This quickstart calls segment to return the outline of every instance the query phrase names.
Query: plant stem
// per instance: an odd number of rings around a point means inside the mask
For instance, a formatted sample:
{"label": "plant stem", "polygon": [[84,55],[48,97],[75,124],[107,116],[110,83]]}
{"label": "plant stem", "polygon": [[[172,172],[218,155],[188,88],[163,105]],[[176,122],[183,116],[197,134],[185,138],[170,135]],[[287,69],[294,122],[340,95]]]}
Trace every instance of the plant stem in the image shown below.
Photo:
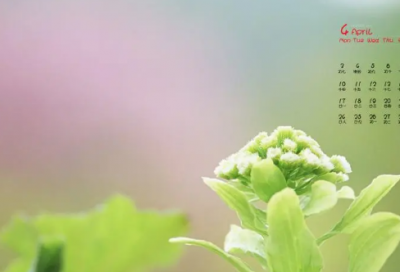
{"label": "plant stem", "polygon": [[254,272],[254,271],[250,269],[247,265],[238,258],[234,256],[227,253],[215,245],[211,243],[206,241],[193,239],[184,237],[179,237],[170,239],[171,244],[172,243],[178,243],[197,246],[203,247],[218,255],[227,261],[235,267],[238,272]]}
{"label": "plant stem", "polygon": [[333,237],[337,234],[339,233],[336,232],[329,232],[325,234],[317,239],[317,245],[322,245],[322,243],[328,239]]}

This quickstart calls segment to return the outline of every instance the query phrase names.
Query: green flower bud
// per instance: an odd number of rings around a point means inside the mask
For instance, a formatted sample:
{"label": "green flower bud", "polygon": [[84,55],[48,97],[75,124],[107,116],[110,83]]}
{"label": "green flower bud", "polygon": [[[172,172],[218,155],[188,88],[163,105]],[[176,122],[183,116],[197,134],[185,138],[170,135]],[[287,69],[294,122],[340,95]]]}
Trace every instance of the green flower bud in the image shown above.
{"label": "green flower bud", "polygon": [[295,136],[294,131],[294,129],[290,126],[279,126],[272,134],[272,136],[276,138],[278,147],[281,147],[286,139],[291,139]]}
{"label": "green flower bud", "polygon": [[296,141],[298,146],[298,151],[300,151],[308,148],[319,147],[319,144],[314,140],[311,137],[303,135],[300,135],[296,137]]}
{"label": "green flower bud", "polygon": [[238,173],[243,176],[249,176],[251,171],[251,169],[255,163],[261,160],[257,153],[253,153],[253,154],[249,152],[243,152],[241,153],[237,153],[240,155],[236,158],[237,162],[237,165]]}
{"label": "green flower bud", "polygon": [[350,164],[347,161],[345,157],[339,155],[335,155],[331,157],[331,161],[334,166],[335,173],[336,172],[351,173],[352,171]]}
{"label": "green flower bud", "polygon": [[269,158],[275,161],[277,161],[280,157],[282,153],[282,149],[277,147],[272,147],[267,150],[267,158]]}
{"label": "green flower bud", "polygon": [[318,168],[321,164],[321,162],[317,155],[315,155],[308,147],[300,152],[300,156],[301,156],[304,162],[304,167],[311,169],[313,169]]}
{"label": "green flower bud", "polygon": [[254,138],[245,145],[240,151],[247,151],[251,153],[256,153],[260,147],[260,144],[263,138],[267,137],[267,133],[261,132],[263,133],[260,133]]}
{"label": "green flower bud", "polygon": [[283,143],[283,148],[284,150],[289,152],[292,151],[296,150],[297,146],[296,142],[295,142],[290,139],[285,139]]}
{"label": "green flower bud", "polygon": [[226,159],[222,160],[217,168],[215,169],[214,174],[219,177],[228,180],[237,178],[238,174],[238,170],[236,160],[237,155],[235,154],[233,155],[232,155]]}
{"label": "green flower bud", "polygon": [[236,153],[224,160],[220,162],[219,166],[215,169],[215,173],[218,177],[229,180],[239,180],[246,184],[249,180],[252,168],[255,164],[265,159],[271,159],[276,166],[280,169],[289,185],[294,188],[298,186],[306,186],[311,181],[325,177],[328,181],[335,182],[343,182],[348,180],[347,174],[352,172],[350,165],[343,156],[336,155],[329,157],[322,151],[317,141],[316,141],[301,130],[296,130],[289,126],[283,126],[276,129],[269,135],[265,132],[261,132]]}
{"label": "green flower bud", "polygon": [[271,147],[276,147],[278,144],[277,138],[275,136],[271,135],[272,136],[265,137],[265,138],[261,140],[260,147],[264,150],[266,151],[267,150]]}

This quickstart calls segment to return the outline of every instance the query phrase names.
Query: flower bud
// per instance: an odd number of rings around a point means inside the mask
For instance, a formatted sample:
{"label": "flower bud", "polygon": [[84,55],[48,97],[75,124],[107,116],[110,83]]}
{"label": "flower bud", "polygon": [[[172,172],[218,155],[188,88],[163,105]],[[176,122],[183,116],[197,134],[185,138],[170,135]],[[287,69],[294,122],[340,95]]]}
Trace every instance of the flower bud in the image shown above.
{"label": "flower bud", "polygon": [[251,172],[254,165],[263,160],[267,159],[271,159],[276,166],[280,169],[288,183],[291,187],[302,186],[302,188],[310,182],[319,178],[334,182],[343,182],[348,180],[348,173],[351,173],[351,166],[343,156],[336,155],[329,157],[323,152],[318,143],[304,132],[300,130],[296,130],[289,126],[277,127],[269,136],[266,132],[261,132],[236,153],[223,160],[215,170],[215,173],[218,177],[229,180],[241,180],[245,184],[250,181]]}

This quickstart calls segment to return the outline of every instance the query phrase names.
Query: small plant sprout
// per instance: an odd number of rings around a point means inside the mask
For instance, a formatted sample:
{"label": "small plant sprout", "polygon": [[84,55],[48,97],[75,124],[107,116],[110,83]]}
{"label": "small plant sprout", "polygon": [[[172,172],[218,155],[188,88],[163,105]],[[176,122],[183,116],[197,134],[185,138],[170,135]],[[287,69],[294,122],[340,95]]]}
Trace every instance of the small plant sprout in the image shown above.
{"label": "small plant sprout", "polygon": [[[270,134],[262,132],[236,153],[221,161],[214,173],[220,179],[204,178],[204,182],[236,213],[242,226],[232,225],[226,237],[223,250],[210,242],[181,237],[171,239],[170,242],[204,247],[217,254],[233,265],[237,271],[246,272],[265,270],[272,272],[321,272],[323,267],[323,259],[319,247],[324,241],[338,234],[350,235],[349,246],[349,272],[378,272],[395,249],[400,241],[400,216],[386,212],[372,213],[372,209],[392,188],[400,179],[400,175],[380,175],[356,197],[353,190],[348,186],[343,186],[352,170],[345,157],[338,155],[328,156],[321,149],[318,143],[304,132],[290,127],[279,127]],[[305,218],[322,213],[334,207],[340,199],[350,199],[352,203],[337,224],[332,227],[330,231],[321,237],[315,237],[307,226]],[[245,254],[250,255],[260,262],[259,270],[254,270],[240,258]],[[267,205],[256,205],[261,202]]]}

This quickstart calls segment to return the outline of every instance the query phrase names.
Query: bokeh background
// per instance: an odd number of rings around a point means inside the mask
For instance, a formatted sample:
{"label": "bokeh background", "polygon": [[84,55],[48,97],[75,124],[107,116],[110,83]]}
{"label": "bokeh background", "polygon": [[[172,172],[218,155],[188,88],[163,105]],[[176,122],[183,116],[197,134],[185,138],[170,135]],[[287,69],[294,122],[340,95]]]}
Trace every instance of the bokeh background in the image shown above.
{"label": "bokeh background", "polygon": [[[337,124],[339,94],[337,90],[340,78],[337,72],[340,63],[368,65],[372,62],[382,65],[388,62],[400,70],[400,44],[348,45],[339,44],[340,28],[344,23],[370,25],[377,36],[400,36],[400,9],[395,1],[374,0],[364,1],[212,1],[208,0],[134,1],[119,0],[107,1],[44,1],[0,1],[0,225],[4,225],[14,213],[23,211],[33,215],[41,211],[71,212],[90,208],[114,193],[123,193],[133,198],[140,209],[181,209],[189,214],[192,227],[190,236],[211,240],[221,246],[230,223],[237,223],[236,217],[201,181],[201,176],[213,176],[213,170],[220,160],[234,152],[260,131],[271,131],[279,125],[291,125],[308,133],[317,139],[328,155],[338,154],[345,155],[352,165],[351,183],[357,193],[379,174],[400,174],[400,126],[397,122],[400,112],[397,106],[389,111],[395,118],[392,125],[351,125],[341,126]],[[178,264],[167,271],[233,271],[230,266],[216,256],[201,249],[189,247]],[[346,237],[336,237],[323,245],[326,267],[325,272],[347,271]],[[321,217],[308,220],[317,235],[321,234],[337,221],[349,203],[343,201],[337,209]],[[396,187],[375,209],[400,213],[400,187]],[[382,271],[394,272],[400,269],[400,250],[396,250]],[[10,252],[0,249],[0,269],[4,268],[11,257]],[[390,96],[398,102],[400,94],[393,91]],[[357,75],[362,80],[369,81],[368,75]],[[385,80],[385,76],[377,73],[376,80]],[[367,116],[370,111],[364,108],[359,111]],[[398,74],[390,76],[392,80],[400,79]],[[351,119],[353,112],[349,107],[347,112]],[[383,114],[383,109],[376,109],[376,114]],[[388,94],[377,93],[381,99]]]}

